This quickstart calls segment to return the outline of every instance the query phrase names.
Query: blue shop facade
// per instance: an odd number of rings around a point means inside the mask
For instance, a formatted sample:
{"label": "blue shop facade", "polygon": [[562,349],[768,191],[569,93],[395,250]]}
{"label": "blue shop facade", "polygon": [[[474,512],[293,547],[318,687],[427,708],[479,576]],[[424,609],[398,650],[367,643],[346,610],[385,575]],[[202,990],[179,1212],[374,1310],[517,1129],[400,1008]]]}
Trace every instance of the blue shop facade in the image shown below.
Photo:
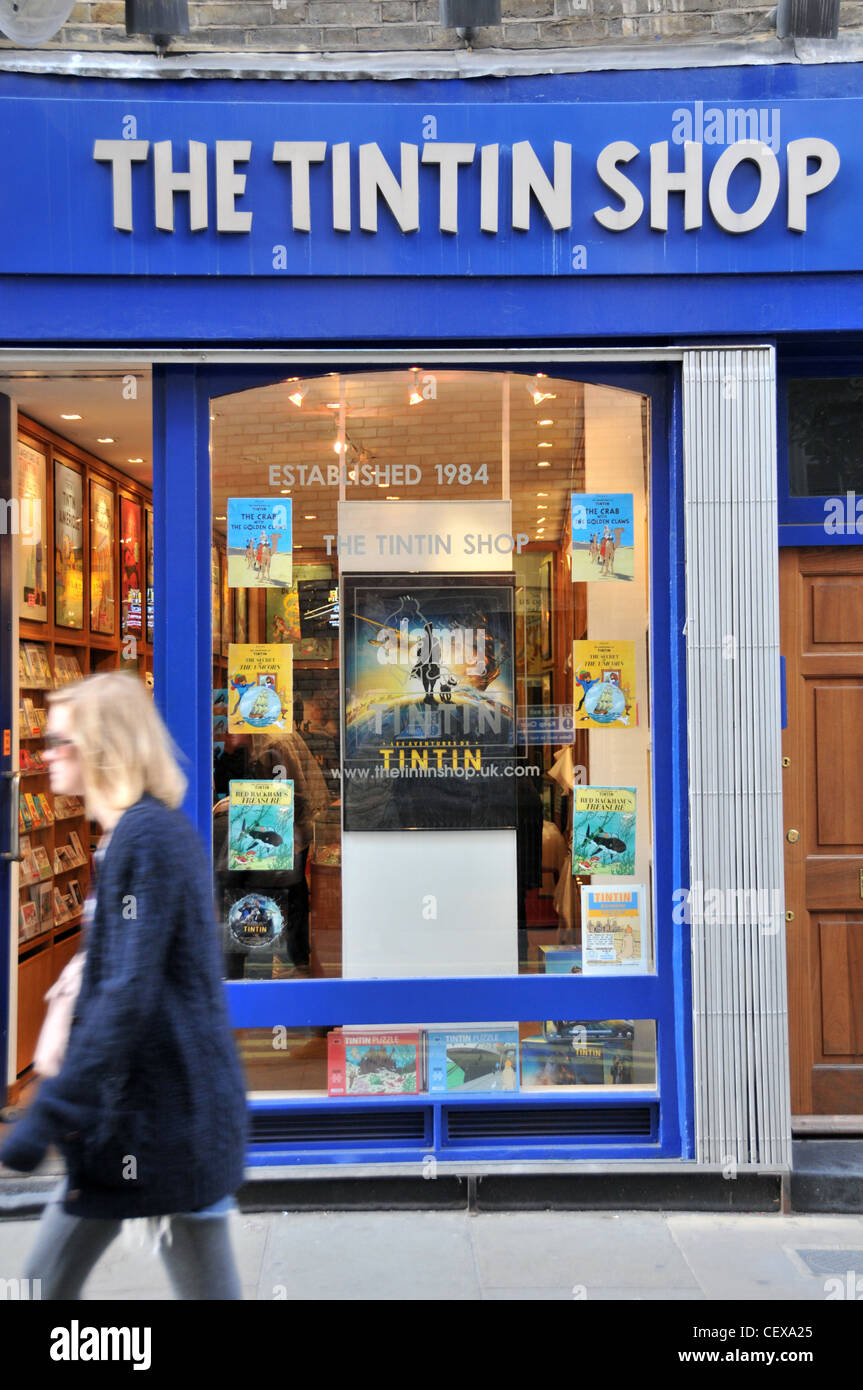
{"label": "blue shop facade", "polygon": [[[211,851],[228,1002],[249,1079],[252,1165],[294,1172],[464,1173],[672,1168],[787,1171],[793,1113],[857,1110],[859,990],[848,985],[845,1033],[818,1034],[837,939],[855,943],[863,920],[850,899],[785,901],[807,864],[787,861],[789,707],[808,738],[780,625],[781,553],[823,558],[822,649],[839,650],[838,682],[857,691],[863,519],[861,453],[854,445],[863,322],[861,71],[855,64],[784,64],[420,81],[2,74],[0,166],[9,195],[0,233],[6,497],[23,499],[45,453],[44,615],[18,593],[33,567],[32,537],[4,538],[4,778],[10,789],[10,837],[2,872],[11,943],[1,973],[9,1097],[33,1076],[21,1038],[25,991],[52,980],[76,943],[74,911],[31,933],[29,863],[41,822],[14,814],[38,776],[38,688],[91,671],[124,662],[151,681],[190,778],[186,809]],[[34,382],[88,384],[106,420],[87,457],[47,414],[30,429]],[[130,458],[140,498],[107,448],[141,389],[152,396],[151,446]],[[813,950],[801,919],[822,934],[821,994],[789,1004]],[[61,520],[58,465],[79,475],[80,515]],[[850,875],[863,850],[846,824],[825,837]],[[80,547],[80,625],[60,615],[75,560]],[[114,535],[107,534],[100,487],[114,495]]]}

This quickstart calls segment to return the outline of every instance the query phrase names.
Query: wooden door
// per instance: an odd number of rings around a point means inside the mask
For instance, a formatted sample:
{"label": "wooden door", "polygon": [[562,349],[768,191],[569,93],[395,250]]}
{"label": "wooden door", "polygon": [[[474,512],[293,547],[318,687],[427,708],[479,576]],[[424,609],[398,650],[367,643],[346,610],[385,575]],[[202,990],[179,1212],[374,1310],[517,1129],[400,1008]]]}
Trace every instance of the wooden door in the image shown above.
{"label": "wooden door", "polygon": [[780,550],[780,606],[782,651],[786,661],[787,727],[783,735],[785,867],[788,954],[792,1112],[796,1115],[863,1115],[863,546]]}

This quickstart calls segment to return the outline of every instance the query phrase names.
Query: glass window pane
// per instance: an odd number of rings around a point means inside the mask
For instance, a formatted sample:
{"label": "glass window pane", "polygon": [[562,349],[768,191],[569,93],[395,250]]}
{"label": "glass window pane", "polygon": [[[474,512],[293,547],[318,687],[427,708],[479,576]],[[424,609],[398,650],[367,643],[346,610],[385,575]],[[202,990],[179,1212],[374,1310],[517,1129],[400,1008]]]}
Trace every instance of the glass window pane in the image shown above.
{"label": "glass window pane", "polygon": [[843,378],[811,378],[790,380],[788,390],[788,430],[790,486],[791,495],[798,497],[841,496],[850,491],[863,489],[863,377]]}
{"label": "glass window pane", "polygon": [[598,1089],[656,1089],[656,1021],[614,1019],[610,1020],[561,1021],[385,1028],[342,1027],[246,1029],[236,1033],[250,1092],[271,1096],[275,1093],[309,1098],[424,1094],[452,1098],[500,1094],[532,1093],[550,1088],[562,1094]]}
{"label": "glass window pane", "polygon": [[421,369],[294,378],[212,401],[214,849],[228,979],[481,975],[546,972],[580,975],[645,973],[653,968],[648,576],[649,402],[637,393],[539,375]]}

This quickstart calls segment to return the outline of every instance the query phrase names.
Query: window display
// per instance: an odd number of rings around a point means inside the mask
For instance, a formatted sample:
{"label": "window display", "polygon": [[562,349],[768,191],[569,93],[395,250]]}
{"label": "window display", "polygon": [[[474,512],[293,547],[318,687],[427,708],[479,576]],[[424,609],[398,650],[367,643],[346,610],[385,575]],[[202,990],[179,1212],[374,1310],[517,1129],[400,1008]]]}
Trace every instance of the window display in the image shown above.
{"label": "window display", "polygon": [[[574,1016],[582,981],[649,973],[654,959],[648,576],[649,403],[638,393],[545,376],[449,370],[423,374],[428,390],[412,393],[410,372],[395,370],[277,382],[212,400],[213,546],[226,551],[233,604],[224,703],[214,735],[214,854],[229,980],[436,977],[520,975],[572,976]],[[307,1040],[303,1057],[315,1056],[318,1095],[522,1092],[533,1087],[655,1086],[655,1024],[624,1022],[539,1024],[517,1020],[506,1024],[330,1030]]]}
{"label": "window display", "polygon": [[436,1097],[459,1101],[473,1096],[501,1098],[535,1095],[551,1088],[562,1097],[610,1088],[652,1092],[656,1087],[656,1025],[652,1020],[608,1019],[600,1020],[550,1020],[515,1023],[383,1027],[281,1028],[270,1030],[241,1030],[238,1035],[252,1096],[274,1092],[324,1100],[338,1098],[373,1100],[377,1097]]}

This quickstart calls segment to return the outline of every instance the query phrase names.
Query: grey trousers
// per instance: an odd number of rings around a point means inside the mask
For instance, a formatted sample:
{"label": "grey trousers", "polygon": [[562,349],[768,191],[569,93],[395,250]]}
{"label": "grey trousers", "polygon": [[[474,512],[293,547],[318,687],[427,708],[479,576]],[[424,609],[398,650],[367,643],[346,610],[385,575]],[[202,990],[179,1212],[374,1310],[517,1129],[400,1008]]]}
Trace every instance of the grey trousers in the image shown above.
{"label": "grey trousers", "polygon": [[[41,1297],[45,1300],[78,1300],[87,1278],[100,1257],[120,1232],[123,1222],[115,1219],[88,1218],[69,1215],[62,1208],[65,1184],[44,1210],[25,1272],[28,1278],[41,1280]],[[230,1241],[229,1214],[219,1215],[180,1214],[169,1217],[171,1240],[163,1236],[159,1243],[159,1250],[176,1298],[183,1300],[240,1300],[242,1296]]]}

